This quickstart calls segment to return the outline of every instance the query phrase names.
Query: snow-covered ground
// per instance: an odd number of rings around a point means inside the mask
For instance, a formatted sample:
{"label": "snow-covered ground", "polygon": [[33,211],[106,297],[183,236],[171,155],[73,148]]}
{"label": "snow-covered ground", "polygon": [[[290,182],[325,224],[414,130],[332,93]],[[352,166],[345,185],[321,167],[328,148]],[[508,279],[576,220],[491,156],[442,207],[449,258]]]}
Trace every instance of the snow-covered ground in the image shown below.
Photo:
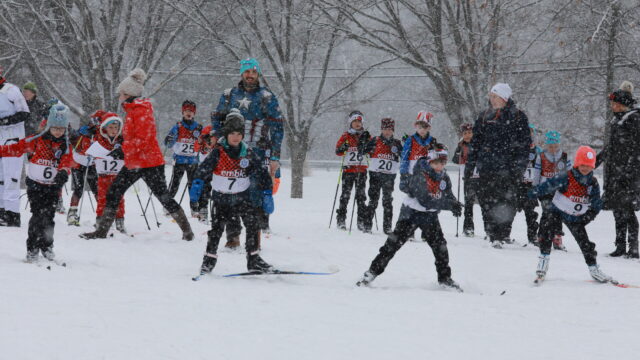
{"label": "snow-covered ground", "polygon": [[[501,250],[492,249],[484,239],[476,205],[476,238],[455,237],[456,220],[446,211],[440,216],[449,246],[453,276],[466,291],[462,294],[444,291],[437,286],[432,254],[426,243],[408,242],[369,289],[354,286],[386,238],[379,230],[372,235],[327,229],[338,173],[318,170],[305,180],[305,200],[289,199],[289,172],[285,170],[283,184],[276,198],[276,212],[271,221],[274,234],[263,242],[263,258],[281,269],[316,271],[341,270],[332,276],[277,276],[242,278],[213,277],[194,283],[190,278],[197,273],[205,246],[206,226],[193,221],[198,240],[191,242],[181,242],[178,226],[159,213],[161,225],[157,230],[151,215],[152,231],[147,230],[132,188],[127,195],[127,228],[135,237],[121,236],[95,241],[81,240],[77,235],[92,228],[93,217],[85,201],[81,228],[66,226],[66,216],[56,215],[55,250],[59,258],[68,262],[68,267],[40,267],[23,263],[29,213],[23,210],[23,228],[0,230],[0,359],[419,359],[636,359],[640,350],[640,289],[623,289],[591,282],[580,251],[569,234],[564,238],[569,253],[553,252],[547,281],[539,288],[531,286],[537,262],[537,248],[514,246]],[[614,227],[611,212],[604,212],[588,228],[600,254],[599,261],[604,271],[622,281],[640,285],[640,262],[606,257],[613,248]],[[215,275],[244,271],[246,265],[244,253],[221,251]],[[523,214],[516,216],[513,237],[523,242],[527,240]],[[403,195],[396,189],[396,216]],[[148,196],[144,185],[140,189],[144,203]],[[452,173],[454,184],[458,174]]]}

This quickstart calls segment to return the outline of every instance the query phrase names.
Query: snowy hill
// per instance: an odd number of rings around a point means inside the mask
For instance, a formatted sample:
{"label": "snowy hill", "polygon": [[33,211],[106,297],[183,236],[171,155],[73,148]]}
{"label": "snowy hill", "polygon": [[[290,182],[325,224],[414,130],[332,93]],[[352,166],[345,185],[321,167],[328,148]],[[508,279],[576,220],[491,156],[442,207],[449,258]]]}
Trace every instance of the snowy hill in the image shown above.
{"label": "snowy hill", "polygon": [[[0,230],[0,359],[421,359],[635,359],[640,349],[638,342],[640,289],[622,289],[606,284],[593,284],[578,248],[570,235],[564,236],[568,252],[553,252],[547,280],[542,287],[533,287],[538,249],[513,245],[501,250],[492,249],[484,239],[479,211],[476,205],[476,238],[455,237],[455,220],[448,211],[440,216],[449,247],[453,277],[466,291],[462,294],[444,291],[437,285],[432,253],[426,243],[408,242],[370,289],[353,286],[369,265],[386,238],[379,230],[372,235],[328,229],[329,215],[338,174],[317,169],[305,182],[306,199],[296,201],[288,197],[290,174],[286,170],[271,224],[274,234],[262,241],[264,259],[281,269],[312,271],[341,270],[332,276],[277,276],[222,279],[219,275],[246,270],[245,252],[222,251],[213,276],[196,283],[190,278],[198,272],[206,242],[207,226],[192,221],[198,238],[192,242],[181,241],[178,226],[159,213],[161,228],[157,229],[150,213],[151,232],[147,230],[132,187],[126,197],[126,225],[135,238],[117,234],[111,239],[86,241],[76,235],[91,229],[94,221],[89,204],[85,201],[80,228],[66,226],[66,216],[56,214],[55,251],[59,258],[68,262],[68,268],[54,266],[50,269],[24,263],[28,210],[23,210],[23,228]],[[613,248],[614,227],[611,212],[602,213],[587,229],[596,243],[602,270],[623,282],[640,285],[640,262],[606,257]],[[523,243],[527,240],[523,213],[517,215],[512,236]],[[394,200],[396,217],[403,197],[397,189]],[[144,203],[148,196],[146,186],[138,184]]]}

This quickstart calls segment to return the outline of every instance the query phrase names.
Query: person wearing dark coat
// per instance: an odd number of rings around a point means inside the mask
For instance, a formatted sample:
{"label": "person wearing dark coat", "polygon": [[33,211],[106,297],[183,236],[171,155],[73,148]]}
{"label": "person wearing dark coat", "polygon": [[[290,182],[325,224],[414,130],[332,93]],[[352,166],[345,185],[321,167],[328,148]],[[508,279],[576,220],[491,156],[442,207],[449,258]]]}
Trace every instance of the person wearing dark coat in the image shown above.
{"label": "person wearing dark coat", "polygon": [[470,151],[465,171],[465,178],[471,178],[476,168],[479,176],[478,183],[480,205],[487,217],[485,231],[494,247],[501,248],[504,242],[510,242],[510,235],[512,223],[516,213],[516,207],[518,196],[518,185],[523,177],[526,169],[531,141],[527,115],[517,107],[515,103],[511,97],[512,91],[508,84],[498,83],[490,90],[489,99],[491,107],[480,114],[474,124]]}
{"label": "person wearing dark coat", "polygon": [[37,94],[38,90],[36,86],[33,82],[28,82],[23,85],[22,92],[30,111],[29,119],[25,123],[25,136],[32,136],[38,134],[39,126],[44,117],[47,115],[48,106],[42,101],[38,99]]}
{"label": "person wearing dark coat", "polygon": [[614,116],[610,124],[610,137],[604,148],[597,156],[597,167],[604,162],[604,178],[603,195],[604,209],[613,211],[616,231],[615,250],[610,256],[615,257],[624,256],[637,259],[639,257],[638,244],[639,225],[635,212],[640,210],[640,140],[640,109],[634,107],[636,100],[632,97],[633,86],[630,82],[626,81],[621,84],[619,89],[610,94],[609,99]]}

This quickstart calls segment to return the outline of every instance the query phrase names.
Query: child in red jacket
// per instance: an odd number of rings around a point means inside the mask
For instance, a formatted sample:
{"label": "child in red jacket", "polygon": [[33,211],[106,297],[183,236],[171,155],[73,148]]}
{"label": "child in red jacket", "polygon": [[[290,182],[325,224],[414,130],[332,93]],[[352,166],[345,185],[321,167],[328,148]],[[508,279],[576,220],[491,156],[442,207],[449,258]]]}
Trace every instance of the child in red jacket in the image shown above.
{"label": "child in red jacket", "polygon": [[32,216],[29,222],[26,261],[32,263],[38,260],[40,251],[48,261],[54,261],[55,256],[53,250],[54,217],[58,200],[58,193],[67,180],[72,162],[72,157],[70,153],[67,134],[68,120],[68,108],[62,104],[56,104],[51,109],[45,130],[38,135],[23,139],[15,144],[0,146],[0,157],[19,157],[26,153],[30,155],[26,172],[27,195],[30,203]]}
{"label": "child in red jacket", "polygon": [[336,145],[336,156],[343,156],[341,174],[342,188],[339,207],[337,211],[337,223],[339,229],[346,230],[345,224],[348,204],[352,188],[355,186],[355,200],[358,206],[357,221],[358,229],[364,231],[365,229],[366,207],[366,195],[365,193],[367,169],[368,165],[362,154],[358,152],[358,146],[360,141],[367,143],[370,137],[364,129],[364,115],[358,110],[350,112],[348,119],[349,129],[341,136]]}
{"label": "child in red jacket", "polygon": [[[108,153],[121,146],[123,139],[121,135],[122,121],[115,113],[107,112],[100,115],[98,133],[94,138],[94,142],[86,152],[95,158],[94,162],[98,176],[98,188],[96,216],[98,220],[103,215],[107,199],[107,193],[109,188],[124,165],[124,160],[119,160],[108,156]],[[125,206],[124,197],[120,197],[115,219],[116,229],[122,233],[127,233],[124,224]]]}

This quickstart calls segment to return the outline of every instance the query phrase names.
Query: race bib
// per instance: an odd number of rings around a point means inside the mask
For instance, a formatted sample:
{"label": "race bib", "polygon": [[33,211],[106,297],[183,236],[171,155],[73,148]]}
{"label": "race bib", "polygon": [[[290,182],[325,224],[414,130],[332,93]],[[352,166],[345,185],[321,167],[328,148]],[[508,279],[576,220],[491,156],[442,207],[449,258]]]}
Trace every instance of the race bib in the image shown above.
{"label": "race bib", "polygon": [[213,190],[221,193],[228,194],[234,194],[242,192],[248,189],[250,185],[250,181],[249,177],[227,177],[214,174],[211,182]]}
{"label": "race bib", "polygon": [[525,183],[533,183],[534,179],[534,168],[532,167],[528,167],[525,171],[523,179]]}
{"label": "race bib", "polygon": [[345,165],[350,166],[366,165],[363,154],[358,153],[357,149],[355,148],[350,148],[350,151],[348,151],[345,155]]}
{"label": "race bib", "polygon": [[176,142],[173,147],[173,151],[175,155],[184,156],[196,156],[197,154],[194,147],[195,143],[194,142],[190,143],[186,142]]}
{"label": "race bib", "polygon": [[398,161],[376,158],[372,158],[368,168],[368,170],[374,172],[378,172],[388,174],[397,174],[400,165]]}
{"label": "race bib", "polygon": [[552,203],[561,211],[573,216],[578,216],[583,215],[587,212],[590,207],[590,202],[588,197],[577,197],[579,196],[569,198],[556,190]]}
{"label": "race bib", "polygon": [[112,158],[100,158],[94,160],[96,170],[99,175],[117,175],[121,171],[124,166],[124,160],[116,160]]}
{"label": "race bib", "polygon": [[29,162],[27,168],[27,175],[30,179],[39,183],[46,184],[50,185],[54,183],[54,179],[58,172],[57,167],[36,164]]}

